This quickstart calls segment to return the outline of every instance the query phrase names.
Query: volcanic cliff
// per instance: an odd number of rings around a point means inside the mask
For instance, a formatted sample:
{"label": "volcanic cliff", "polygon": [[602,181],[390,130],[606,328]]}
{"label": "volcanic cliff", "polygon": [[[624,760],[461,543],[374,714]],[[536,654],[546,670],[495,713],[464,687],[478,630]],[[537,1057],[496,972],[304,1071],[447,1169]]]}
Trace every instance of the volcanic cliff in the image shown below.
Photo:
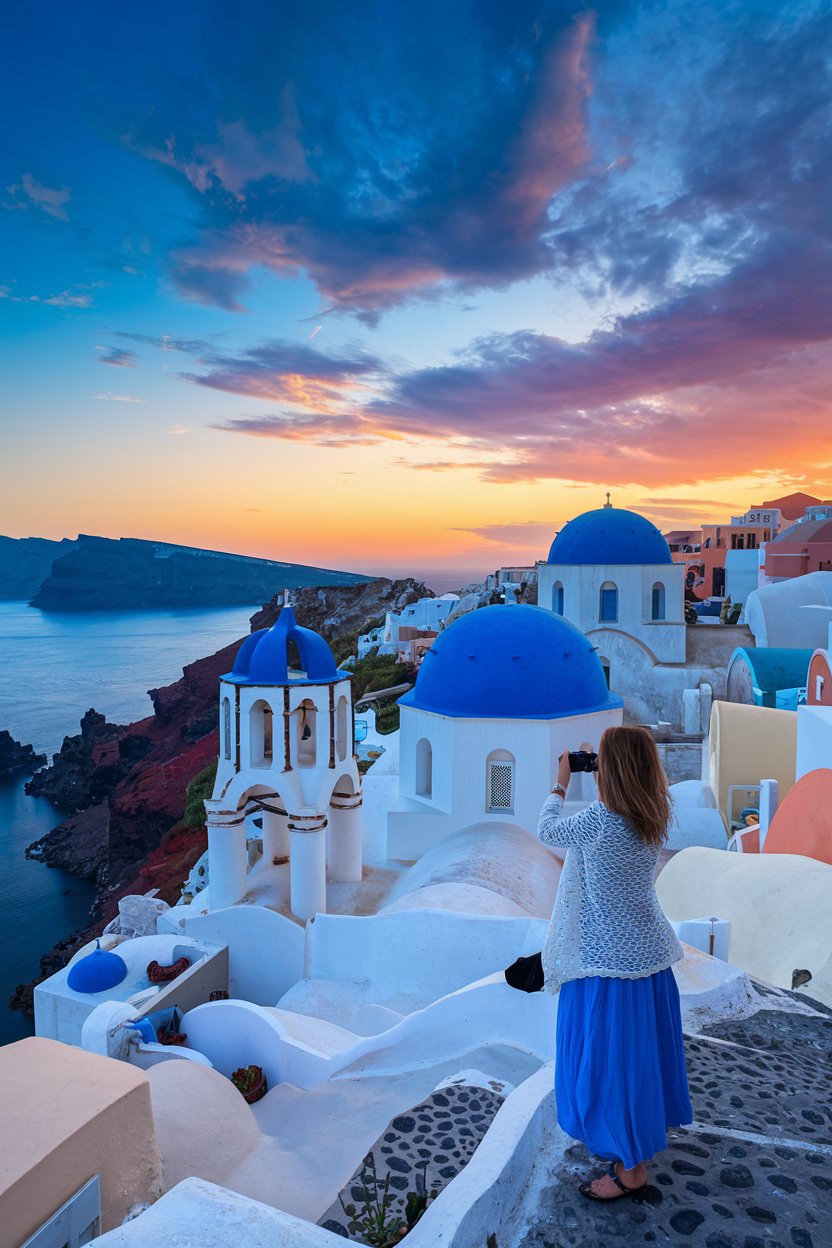
{"label": "volcanic cliff", "polygon": [[[27,785],[27,791],[45,796],[71,816],[28,849],[26,854],[95,882],[97,890],[92,925],[67,937],[41,959],[41,978],[56,971],[115,915],[120,897],[157,888],[159,896],[173,905],[190,870],[207,846],[205,826],[192,826],[183,821],[188,785],[216,759],[218,751],[217,706],[219,676],[231,669],[240,640],[185,667],[181,678],[169,686],[149,691],[154,714],[127,726],[111,725],[92,709],[82,718],[80,734],[66,738],[50,766],[38,772]],[[378,579],[368,583],[300,589],[292,596],[297,620],[328,638],[339,661],[354,650],[355,635],[388,610],[397,611],[431,592],[418,581]],[[251,618],[252,630],[273,625],[280,609],[277,595]],[[33,984],[19,987],[11,1004],[31,1013]]]}

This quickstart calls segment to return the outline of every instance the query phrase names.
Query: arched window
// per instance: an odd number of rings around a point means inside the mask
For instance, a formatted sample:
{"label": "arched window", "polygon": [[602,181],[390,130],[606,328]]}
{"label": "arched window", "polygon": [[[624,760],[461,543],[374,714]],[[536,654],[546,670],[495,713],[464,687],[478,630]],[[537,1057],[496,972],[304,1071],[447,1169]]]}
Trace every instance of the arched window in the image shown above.
{"label": "arched window", "polygon": [[486,811],[513,811],[513,805],[515,760],[513,755],[506,750],[498,749],[489,753],[486,762]]}
{"label": "arched window", "polygon": [[415,757],[415,792],[417,796],[432,797],[432,747],[430,741],[422,737],[417,743]]}
{"label": "arched window", "polygon": [[249,717],[250,757],[251,767],[271,767],[273,759],[273,718],[272,709],[267,702],[261,699],[254,703],[251,709]]}
{"label": "arched window", "polygon": [[611,688],[610,681],[610,660],[603,656],[599,656],[606,683],[608,688]]}
{"label": "arched window", "polygon": [[224,697],[222,703],[222,742],[223,756],[225,760],[231,760],[231,706],[229,697]]}
{"label": "arched window", "polygon": [[658,582],[653,585],[652,591],[651,614],[652,620],[657,621],[665,620],[666,616],[666,593],[664,583]]}
{"label": "arched window", "polygon": [[297,724],[297,757],[298,765],[302,767],[312,767],[316,765],[317,757],[317,710],[313,701],[308,698],[303,700],[298,708],[296,716]]}
{"label": "arched window", "polygon": [[337,756],[339,761],[344,761],[347,756],[347,739],[348,735],[347,726],[348,720],[347,709],[347,699],[345,695],[341,695],[338,701],[336,715],[336,742]]}
{"label": "arched window", "polygon": [[556,581],[552,590],[552,609],[554,613],[562,616],[564,611],[564,587],[561,581]]}
{"label": "arched window", "polygon": [[600,589],[599,622],[618,622],[618,588],[613,582],[605,582]]}

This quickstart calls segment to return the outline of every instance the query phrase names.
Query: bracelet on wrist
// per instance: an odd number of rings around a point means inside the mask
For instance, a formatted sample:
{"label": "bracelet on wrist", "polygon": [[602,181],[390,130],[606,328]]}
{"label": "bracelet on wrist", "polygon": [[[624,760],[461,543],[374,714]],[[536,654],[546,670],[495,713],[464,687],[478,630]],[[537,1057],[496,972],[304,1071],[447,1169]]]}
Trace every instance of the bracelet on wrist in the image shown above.
{"label": "bracelet on wrist", "polygon": [[558,784],[552,789],[552,795],[556,795],[560,796],[565,799],[566,793],[565,789],[562,785]]}

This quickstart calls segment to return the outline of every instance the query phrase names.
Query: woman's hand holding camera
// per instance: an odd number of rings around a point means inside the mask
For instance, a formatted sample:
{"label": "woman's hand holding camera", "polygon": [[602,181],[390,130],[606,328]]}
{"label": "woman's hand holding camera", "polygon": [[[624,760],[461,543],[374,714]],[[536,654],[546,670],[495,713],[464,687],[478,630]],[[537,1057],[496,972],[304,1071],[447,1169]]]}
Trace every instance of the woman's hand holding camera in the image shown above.
{"label": "woman's hand holding camera", "polygon": [[571,774],[569,759],[569,752],[565,749],[558,758],[557,785],[563,789],[565,794],[570,778]]}

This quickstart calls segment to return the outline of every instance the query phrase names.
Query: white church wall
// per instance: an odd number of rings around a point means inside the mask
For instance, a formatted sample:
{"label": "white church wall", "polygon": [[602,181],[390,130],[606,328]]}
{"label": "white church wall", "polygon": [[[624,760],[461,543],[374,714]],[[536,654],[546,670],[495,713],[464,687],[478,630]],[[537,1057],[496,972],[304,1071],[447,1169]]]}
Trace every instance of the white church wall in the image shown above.
{"label": "white church wall", "polygon": [[[548,720],[520,719],[515,720],[454,718],[403,705],[401,717],[401,796],[388,813],[388,855],[393,858],[415,859],[442,838],[472,824],[504,821],[532,832],[536,828],[541,805],[555,781],[558,753],[586,742],[595,750],[606,727],[621,723],[620,709]],[[513,759],[512,803],[510,808],[490,806],[488,787],[488,760],[497,751],[504,751]],[[415,793],[415,750],[419,738],[431,740],[434,764],[434,790],[430,800]]]}
{"label": "white church wall", "polygon": [[586,633],[601,657],[609,663],[611,690],[624,698],[626,722],[654,724],[665,722],[680,732],[684,721],[683,695],[686,690],[709,685],[713,698],[724,698],[726,691],[726,668],[719,665],[720,655],[715,655],[715,664],[656,664],[652,652],[636,638],[619,630],[598,627]]}
{"label": "white church wall", "polygon": [[[538,565],[538,605],[557,613],[556,586],[563,585],[563,617],[587,634],[603,626],[635,636],[649,647],[659,663],[685,662],[684,571],[682,565],[668,564],[646,565],[561,565],[542,563]],[[600,615],[602,586],[614,586],[617,591],[617,617],[615,621],[602,621]],[[655,584],[664,586],[664,620],[652,619],[652,593]]]}

